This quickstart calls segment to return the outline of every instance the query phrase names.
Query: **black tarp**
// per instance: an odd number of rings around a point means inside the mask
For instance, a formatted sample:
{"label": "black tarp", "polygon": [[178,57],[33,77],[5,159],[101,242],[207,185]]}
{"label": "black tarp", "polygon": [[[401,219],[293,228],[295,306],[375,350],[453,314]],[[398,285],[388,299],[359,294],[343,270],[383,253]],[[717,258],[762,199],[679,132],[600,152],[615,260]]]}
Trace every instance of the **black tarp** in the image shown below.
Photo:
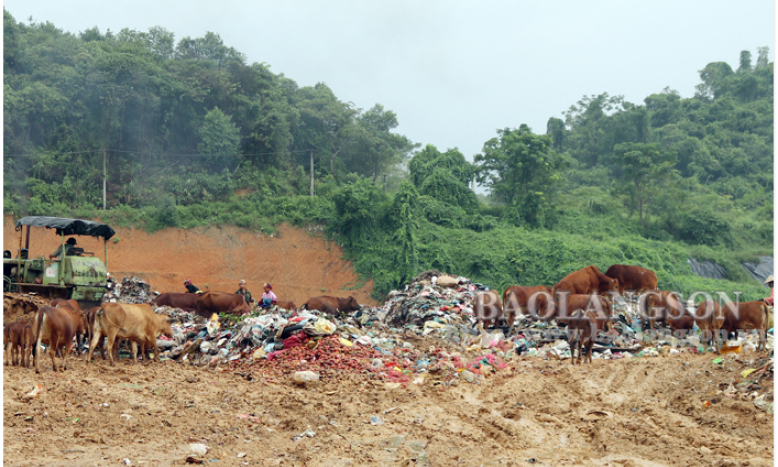
{"label": "black tarp", "polygon": [[63,234],[67,236],[74,235],[87,235],[95,237],[102,237],[106,240],[110,239],[116,232],[106,224],[102,224],[92,221],[77,219],[35,216],[27,216],[18,220],[15,225],[18,232],[24,225],[36,227],[43,227],[51,229],[55,229],[58,235]]}

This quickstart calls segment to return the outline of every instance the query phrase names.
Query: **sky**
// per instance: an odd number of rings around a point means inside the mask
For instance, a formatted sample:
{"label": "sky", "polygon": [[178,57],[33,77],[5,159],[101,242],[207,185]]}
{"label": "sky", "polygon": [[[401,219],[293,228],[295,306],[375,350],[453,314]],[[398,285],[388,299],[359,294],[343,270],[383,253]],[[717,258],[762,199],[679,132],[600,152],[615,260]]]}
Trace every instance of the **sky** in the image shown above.
{"label": "sky", "polygon": [[209,31],[219,34],[225,44],[245,54],[248,62],[263,62],[303,87],[325,82],[340,100],[365,110],[378,103],[397,114],[399,125],[396,131],[423,145],[432,144],[442,151],[456,147],[470,160],[501,128],[516,128],[525,122],[535,133],[544,133],[549,117],[559,117],[584,96],[604,93],[624,96],[627,101],[642,105],[644,97],[669,87],[690,98],[700,81],[698,71],[710,62],[725,61],[737,69],[740,50],[750,50],[755,62],[759,46],[769,46],[772,62],[774,43],[774,6],[771,0],[613,0],[458,1],[454,0],[332,0],[182,1],[4,0],[4,7],[18,21],[53,22],[58,28],[75,33],[96,26],[102,31],[127,28],[143,31],[158,25],[174,33],[177,41],[185,37],[201,37]]}

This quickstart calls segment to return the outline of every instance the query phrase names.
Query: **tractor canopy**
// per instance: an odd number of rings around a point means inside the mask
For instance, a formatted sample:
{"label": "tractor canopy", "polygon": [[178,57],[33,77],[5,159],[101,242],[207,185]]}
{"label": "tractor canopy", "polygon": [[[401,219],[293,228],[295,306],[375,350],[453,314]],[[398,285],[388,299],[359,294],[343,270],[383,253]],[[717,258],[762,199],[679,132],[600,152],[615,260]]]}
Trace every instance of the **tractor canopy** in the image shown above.
{"label": "tractor canopy", "polygon": [[101,237],[107,241],[116,233],[110,226],[87,220],[66,218],[35,216],[27,216],[18,220],[15,225],[17,232],[24,226],[43,227],[50,229],[56,229],[56,234],[65,236],[76,235],[87,235],[95,237]]}

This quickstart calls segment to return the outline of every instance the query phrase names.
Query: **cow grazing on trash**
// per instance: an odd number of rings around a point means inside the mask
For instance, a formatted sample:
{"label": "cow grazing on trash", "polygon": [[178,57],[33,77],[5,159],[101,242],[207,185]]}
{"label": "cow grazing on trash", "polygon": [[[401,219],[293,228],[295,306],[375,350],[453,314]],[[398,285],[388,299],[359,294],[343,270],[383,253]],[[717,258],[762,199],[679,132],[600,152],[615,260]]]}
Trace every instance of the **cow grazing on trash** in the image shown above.
{"label": "cow grazing on trash", "polygon": [[63,370],[67,370],[67,361],[76,331],[77,325],[73,317],[72,311],[67,308],[45,306],[40,308],[36,314],[33,324],[33,333],[35,337],[34,355],[36,373],[40,373],[40,366],[42,358],[39,351],[41,344],[46,344],[52,361],[53,371],[57,371],[56,354],[59,350],[62,359],[61,366]]}
{"label": "cow grazing on trash", "polygon": [[169,319],[164,315],[156,315],[149,305],[142,305],[110,303],[104,303],[95,315],[94,334],[89,349],[88,360],[91,360],[94,349],[102,336],[107,336],[107,344],[111,365],[115,365],[114,355],[112,351],[117,338],[127,338],[133,343],[132,348],[133,359],[137,364],[137,352],[136,345],[140,345],[142,349],[146,347],[152,347],[154,354],[154,359],[159,362],[159,350],[155,341],[161,333],[172,338],[172,331]]}
{"label": "cow grazing on trash", "polygon": [[276,302],[276,307],[284,309],[289,311],[293,310],[298,309],[293,301],[280,301],[280,300]]}
{"label": "cow grazing on trash", "polygon": [[557,283],[552,289],[554,296],[561,292],[566,292],[570,294],[587,294],[596,293],[605,294],[611,291],[618,290],[619,286],[618,280],[612,278],[605,275],[595,266],[589,266],[580,270],[570,273]]}
{"label": "cow grazing on trash", "polygon": [[243,295],[218,292],[208,292],[201,294],[189,294],[197,296],[196,309],[196,314],[202,317],[209,318],[215,313],[227,313],[235,315],[245,315],[251,313],[251,308],[247,303]]}
{"label": "cow grazing on trash", "polygon": [[360,306],[355,298],[352,295],[346,298],[330,296],[319,296],[311,298],[302,305],[302,309],[311,310],[317,310],[334,316],[338,311],[346,313],[360,310]]}
{"label": "cow grazing on trash", "polygon": [[679,329],[688,324],[688,320],[677,321],[688,314],[685,307],[679,295],[675,292],[658,290],[653,290],[645,293],[639,299],[638,303],[640,313],[648,324],[649,329],[655,329],[658,323],[666,322],[669,326],[672,320],[679,326]]}
{"label": "cow grazing on trash", "polygon": [[604,276],[612,278],[618,281],[618,286],[619,294],[623,296],[624,292],[629,291],[638,294],[651,290],[656,290],[658,283],[656,273],[648,269],[636,266],[624,265],[617,264],[609,267]]}
{"label": "cow grazing on trash", "polygon": [[510,326],[510,332],[512,332],[515,319],[518,311],[520,310],[525,314],[535,317],[543,316],[547,310],[549,302],[553,297],[550,290],[545,286],[536,286],[532,287],[518,286],[509,286],[503,293],[503,311]]}
{"label": "cow grazing on trash", "polygon": [[168,306],[181,309],[193,313],[197,311],[197,303],[199,294],[185,293],[175,293],[167,292],[161,294],[154,299],[153,303],[159,307],[164,306]]}
{"label": "cow grazing on trash", "polygon": [[[505,320],[502,301],[498,293],[494,289],[478,293],[473,302],[473,308],[476,318],[477,326],[482,329],[494,326],[501,320]],[[512,326],[512,322],[508,324]]]}
{"label": "cow grazing on trash", "polygon": [[723,309],[724,317],[724,322],[721,328],[728,333],[749,330],[757,330],[759,337],[759,342],[757,350],[766,350],[766,333],[768,328],[769,316],[769,309],[766,303],[762,301],[751,301],[736,304],[731,302],[726,304]]}

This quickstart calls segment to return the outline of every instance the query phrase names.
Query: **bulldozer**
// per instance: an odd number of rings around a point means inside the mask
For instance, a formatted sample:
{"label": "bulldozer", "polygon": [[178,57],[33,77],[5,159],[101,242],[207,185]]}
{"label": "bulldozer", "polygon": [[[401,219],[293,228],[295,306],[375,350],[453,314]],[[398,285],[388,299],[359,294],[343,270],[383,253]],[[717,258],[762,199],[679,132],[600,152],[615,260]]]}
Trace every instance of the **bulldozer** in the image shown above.
{"label": "bulldozer", "polygon": [[[116,233],[110,226],[89,220],[36,216],[29,216],[19,219],[14,226],[19,233],[19,248],[14,258],[10,250],[4,250],[3,265],[3,289],[5,293],[20,294],[32,294],[51,299],[58,298],[75,299],[84,310],[100,304],[107,289],[107,242]],[[61,241],[60,254],[56,259],[46,259],[42,256],[35,258],[29,258],[30,228],[41,228],[54,229]],[[85,235],[103,239],[104,247],[104,261],[82,248],[71,247],[65,243],[65,236],[81,236]],[[23,244],[26,232],[26,242]]]}

